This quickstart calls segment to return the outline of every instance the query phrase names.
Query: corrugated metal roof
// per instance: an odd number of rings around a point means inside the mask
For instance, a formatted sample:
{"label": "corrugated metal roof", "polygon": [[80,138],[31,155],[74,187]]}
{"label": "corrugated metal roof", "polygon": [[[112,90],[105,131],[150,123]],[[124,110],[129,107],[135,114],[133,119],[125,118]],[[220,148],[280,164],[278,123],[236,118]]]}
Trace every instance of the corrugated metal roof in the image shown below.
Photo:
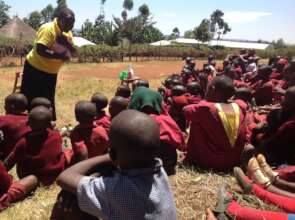
{"label": "corrugated metal roof", "polygon": [[203,44],[213,46],[222,46],[230,48],[240,48],[251,49],[264,50],[271,44],[264,43],[250,42],[234,40],[222,40],[216,41],[218,40],[213,40],[208,43],[209,42],[202,42],[194,39],[184,38],[179,38],[177,39],[168,41],[164,40],[152,43],[149,45],[160,46],[164,46],[172,44]]}
{"label": "corrugated metal roof", "polygon": [[230,41],[228,40],[224,41],[222,40],[216,41],[218,40],[214,40],[210,41],[209,45],[214,46],[222,46],[232,48],[239,48],[252,49],[265,50],[270,44],[263,43],[247,42]]}

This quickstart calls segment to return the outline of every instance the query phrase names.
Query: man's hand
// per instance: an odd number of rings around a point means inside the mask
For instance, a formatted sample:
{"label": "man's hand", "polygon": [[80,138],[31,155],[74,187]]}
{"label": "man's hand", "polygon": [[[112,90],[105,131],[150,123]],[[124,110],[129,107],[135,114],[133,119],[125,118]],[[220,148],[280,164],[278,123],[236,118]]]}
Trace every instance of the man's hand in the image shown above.
{"label": "man's hand", "polygon": [[63,52],[59,53],[56,52],[50,49],[46,46],[41,44],[37,44],[36,49],[38,54],[41,56],[51,59],[59,59],[64,61],[68,61],[71,57],[71,55],[69,51],[67,50],[63,50]]}
{"label": "man's hand", "polygon": [[67,51],[63,51],[65,52],[59,54],[59,59],[64,60],[62,61],[66,61],[70,60],[71,56],[69,52],[70,51],[65,50]]}

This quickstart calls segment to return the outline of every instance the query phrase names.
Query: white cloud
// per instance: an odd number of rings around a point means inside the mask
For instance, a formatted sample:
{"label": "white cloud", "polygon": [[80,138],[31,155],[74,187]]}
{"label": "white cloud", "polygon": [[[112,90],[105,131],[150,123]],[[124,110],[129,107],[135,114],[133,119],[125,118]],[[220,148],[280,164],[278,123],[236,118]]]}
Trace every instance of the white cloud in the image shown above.
{"label": "white cloud", "polygon": [[224,19],[226,21],[229,23],[245,23],[254,22],[258,20],[259,18],[268,16],[272,15],[271,13],[267,12],[247,11],[249,12],[234,11],[230,11],[232,12],[225,12]]}

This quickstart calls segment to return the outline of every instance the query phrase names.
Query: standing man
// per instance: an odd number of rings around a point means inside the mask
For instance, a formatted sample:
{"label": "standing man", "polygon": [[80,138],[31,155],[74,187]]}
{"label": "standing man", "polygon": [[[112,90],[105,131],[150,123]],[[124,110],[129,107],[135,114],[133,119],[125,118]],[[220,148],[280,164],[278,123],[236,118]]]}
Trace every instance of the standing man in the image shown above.
{"label": "standing man", "polygon": [[67,8],[62,8],[57,17],[51,22],[41,26],[36,35],[36,39],[33,48],[27,56],[23,72],[21,87],[21,91],[28,99],[29,103],[36,97],[43,97],[47,98],[52,102],[53,110],[53,119],[56,120],[55,103],[55,92],[57,79],[57,75],[64,62],[69,60],[71,56],[71,52],[75,52],[71,44],[73,36],[71,32],[75,22],[75,17],[74,12]]}

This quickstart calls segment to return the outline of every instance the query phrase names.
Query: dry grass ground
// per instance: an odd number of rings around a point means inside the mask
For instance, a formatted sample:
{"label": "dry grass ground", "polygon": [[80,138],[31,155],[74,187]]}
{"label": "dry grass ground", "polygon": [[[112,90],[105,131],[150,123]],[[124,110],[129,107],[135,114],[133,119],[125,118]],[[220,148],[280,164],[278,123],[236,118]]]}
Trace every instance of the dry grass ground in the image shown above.
{"label": "dry grass ground", "polygon": [[[112,97],[118,84],[118,71],[126,69],[127,64],[117,63],[111,64],[74,64],[66,65],[60,73],[57,90],[57,101],[58,127],[71,123],[75,125],[74,114],[74,105],[78,100],[87,99],[95,92],[99,91],[104,93],[110,98]],[[180,166],[176,176],[170,178],[176,202],[178,219],[204,219],[204,209],[208,207],[214,208],[217,200],[217,191],[223,183],[229,183],[233,190],[237,188],[234,178],[229,174],[221,174],[196,170],[192,168],[187,168]],[[54,185],[49,188],[38,188],[32,196],[14,205],[0,214],[0,220],[41,220],[49,219],[50,213],[60,188]],[[141,77],[149,80],[153,88],[158,87],[162,78],[167,75],[181,68],[181,62],[149,62],[147,63],[135,63],[134,67]],[[3,113],[3,98],[11,92],[15,71],[22,68],[0,68],[0,92],[1,96],[0,101],[0,113]],[[261,201],[253,196],[244,196],[237,194],[240,202],[245,205],[258,208],[275,210],[277,208],[265,204]],[[15,172],[13,169],[12,173],[15,178]],[[203,65],[199,61],[198,66]]]}

